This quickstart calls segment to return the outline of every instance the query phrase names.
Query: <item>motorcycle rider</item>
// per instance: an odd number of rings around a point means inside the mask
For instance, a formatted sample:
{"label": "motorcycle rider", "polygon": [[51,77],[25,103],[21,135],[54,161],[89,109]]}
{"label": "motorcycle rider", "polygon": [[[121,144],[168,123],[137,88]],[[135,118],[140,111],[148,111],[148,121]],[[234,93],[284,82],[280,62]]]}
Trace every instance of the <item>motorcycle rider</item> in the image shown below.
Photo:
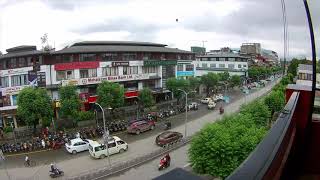
{"label": "motorcycle rider", "polygon": [[160,163],[163,163],[165,167],[169,166],[170,164],[171,158],[168,152],[160,161]]}
{"label": "motorcycle rider", "polygon": [[26,154],[25,158],[25,162],[27,166],[30,166],[30,160],[28,156]]}
{"label": "motorcycle rider", "polygon": [[60,174],[59,170],[58,169],[55,164],[56,163],[51,163],[50,165],[51,171],[49,171],[55,174]]}

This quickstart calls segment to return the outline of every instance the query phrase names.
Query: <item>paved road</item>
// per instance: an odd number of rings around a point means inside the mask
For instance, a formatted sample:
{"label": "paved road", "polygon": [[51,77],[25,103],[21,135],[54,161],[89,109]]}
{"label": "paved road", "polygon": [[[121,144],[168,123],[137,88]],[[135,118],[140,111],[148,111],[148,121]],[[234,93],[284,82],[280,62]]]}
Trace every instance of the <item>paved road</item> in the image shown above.
{"label": "paved road", "polygon": [[[51,151],[42,153],[36,156],[44,156],[48,159],[52,159],[58,161],[58,167],[61,167],[65,172],[64,178],[70,177],[74,176],[79,175],[79,172],[89,172],[97,168],[107,166],[107,159],[99,160],[94,160],[90,158],[87,152],[79,154],[76,157],[71,155],[65,156],[61,156],[65,159],[62,162],[59,157],[59,153],[65,153],[58,151]],[[134,136],[123,134],[122,138],[129,143],[129,150],[123,154],[119,154],[111,156],[111,160],[112,164],[116,164],[120,162],[126,161],[133,158],[142,156],[147,153],[159,149],[154,143],[154,141],[157,131],[155,132],[150,131],[142,134],[141,136]],[[49,166],[45,164],[32,168],[17,167],[13,168],[10,167],[10,158],[9,161],[8,159],[9,165],[8,173],[12,178],[10,179],[26,179],[31,177],[31,179],[47,179]],[[201,110],[197,111],[190,112],[189,119],[197,119],[196,121],[192,121],[188,123],[188,135],[194,134],[196,132],[206,123],[211,122],[220,118],[221,117],[216,110],[209,113],[205,108],[201,108]],[[269,85],[266,89],[261,90],[257,93],[253,93],[246,98],[242,98],[235,101],[226,107],[225,109],[227,113],[231,113],[237,111],[241,104],[245,103],[245,99],[249,101],[258,97],[271,87]],[[173,129],[180,132],[184,133],[184,126],[177,126],[178,122]],[[8,179],[4,170],[2,169],[0,172],[0,179]],[[174,117],[174,121],[181,118],[184,121],[184,114]],[[18,159],[11,159],[12,160],[20,162],[22,157],[14,157]],[[160,133],[161,129],[158,128]],[[129,136],[126,139],[125,136]],[[205,111],[207,113],[205,116]]]}

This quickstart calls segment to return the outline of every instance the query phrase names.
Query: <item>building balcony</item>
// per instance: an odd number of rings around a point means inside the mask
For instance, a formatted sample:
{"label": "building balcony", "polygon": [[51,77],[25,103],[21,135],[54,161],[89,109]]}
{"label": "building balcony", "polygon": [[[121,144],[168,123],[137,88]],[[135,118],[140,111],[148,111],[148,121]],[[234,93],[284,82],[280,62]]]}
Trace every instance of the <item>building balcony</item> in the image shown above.
{"label": "building balcony", "polygon": [[258,145],[255,149],[248,157],[227,179],[232,180],[244,179],[248,180],[259,179],[289,179],[293,180],[298,179],[320,179],[320,148],[319,144],[320,134],[320,121],[317,120],[316,115],[312,116],[313,110],[313,92],[311,86],[307,86],[292,84],[286,88],[286,106],[280,114],[277,120],[263,140]]}

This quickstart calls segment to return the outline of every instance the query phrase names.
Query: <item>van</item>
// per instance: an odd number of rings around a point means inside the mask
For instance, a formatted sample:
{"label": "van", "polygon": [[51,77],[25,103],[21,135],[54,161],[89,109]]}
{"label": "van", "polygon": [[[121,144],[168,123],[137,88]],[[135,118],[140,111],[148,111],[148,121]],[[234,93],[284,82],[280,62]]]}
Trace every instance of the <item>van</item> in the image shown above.
{"label": "van", "polygon": [[121,153],[128,150],[128,144],[122,140],[118,137],[117,136],[113,136],[113,137],[109,139],[108,144],[108,149],[107,149],[105,144],[100,144],[99,142],[95,141],[90,142],[89,147],[89,152],[92,157],[98,159],[102,159],[108,156],[108,152],[109,150],[109,155],[112,155],[117,153]]}

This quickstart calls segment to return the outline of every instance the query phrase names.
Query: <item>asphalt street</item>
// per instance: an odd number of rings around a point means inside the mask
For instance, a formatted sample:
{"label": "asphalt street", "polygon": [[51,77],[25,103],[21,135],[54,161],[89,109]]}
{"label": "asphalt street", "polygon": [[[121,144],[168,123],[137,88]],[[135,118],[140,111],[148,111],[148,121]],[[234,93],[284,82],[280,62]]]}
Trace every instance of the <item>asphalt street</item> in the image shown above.
{"label": "asphalt street", "polygon": [[[65,171],[64,179],[68,177],[73,177],[93,171],[98,168],[104,168],[108,166],[107,159],[98,160],[94,160],[90,157],[88,152],[80,153],[74,156],[66,153],[63,149],[56,151],[50,151],[32,154],[30,155],[31,159],[35,160],[38,166],[30,168],[26,168],[22,166],[23,162],[23,155],[21,156],[7,157],[7,172],[2,164],[0,172],[0,180],[13,179],[48,179],[49,162],[56,162],[58,166]],[[157,127],[156,130],[143,133],[139,135],[129,135],[125,133],[119,134],[117,135],[129,143],[129,150],[126,152],[121,154],[117,154],[110,157],[112,166],[113,165],[120,163],[136,157],[140,157],[144,155],[160,148],[161,147],[156,146],[154,142],[155,138],[158,133],[163,131],[163,127]],[[215,121],[221,118],[217,110],[213,111],[209,111],[205,106],[201,106],[198,111],[192,111],[188,113],[189,117],[188,128],[188,135],[193,134],[201,129],[206,123]],[[268,91],[273,86],[269,85],[266,88],[262,89],[257,92],[253,92],[245,98],[240,98],[244,96],[240,92],[236,93],[229,93],[232,95],[230,104],[225,107],[225,114],[236,112],[242,104],[243,104],[259,97]],[[173,125],[172,130],[184,133],[184,114],[180,114],[171,118],[171,120]],[[8,178],[7,174],[8,173],[10,178]]]}

